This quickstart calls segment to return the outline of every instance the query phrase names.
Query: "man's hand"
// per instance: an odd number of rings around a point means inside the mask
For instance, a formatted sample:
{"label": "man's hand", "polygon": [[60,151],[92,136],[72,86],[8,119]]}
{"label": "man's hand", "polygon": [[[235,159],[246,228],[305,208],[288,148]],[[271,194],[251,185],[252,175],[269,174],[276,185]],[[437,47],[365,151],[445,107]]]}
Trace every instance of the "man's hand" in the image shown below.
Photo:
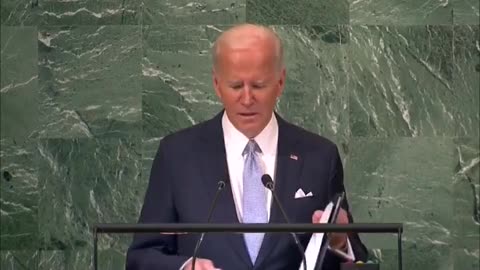
{"label": "man's hand", "polygon": [[[195,270],[221,270],[218,268],[216,268],[211,260],[205,259],[197,258],[195,264]],[[183,270],[191,270],[193,265],[191,264],[194,262],[190,261],[184,268]]]}
{"label": "man's hand", "polygon": [[[330,239],[330,247],[344,251],[348,250],[347,249],[347,241],[348,237],[346,233],[331,233],[330,235],[329,233]],[[346,211],[344,209],[340,209],[336,222],[338,224],[348,224],[349,222],[348,216]],[[319,210],[315,210],[312,216],[312,223],[319,223],[320,220],[323,213],[323,211]]]}

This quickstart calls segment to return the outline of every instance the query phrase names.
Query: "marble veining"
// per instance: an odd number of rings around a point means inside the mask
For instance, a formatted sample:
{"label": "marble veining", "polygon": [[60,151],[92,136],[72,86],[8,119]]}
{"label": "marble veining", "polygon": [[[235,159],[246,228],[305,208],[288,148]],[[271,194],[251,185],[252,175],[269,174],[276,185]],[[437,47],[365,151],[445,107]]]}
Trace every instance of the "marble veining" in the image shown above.
{"label": "marble veining", "polygon": [[13,139],[2,138],[0,141],[0,162],[1,166],[0,185],[1,189],[0,194],[0,213],[1,221],[0,250],[15,249],[34,249],[38,248],[38,198],[39,194],[38,189],[38,172],[35,165],[35,161],[37,157],[35,150],[35,144],[30,141],[17,141]]}
{"label": "marble veining", "polygon": [[38,35],[39,47],[39,81],[41,100],[40,104],[42,129],[38,132],[40,137],[91,137],[117,137],[125,135],[139,135],[139,129],[141,117],[141,93],[140,66],[141,44],[139,27],[130,26],[126,27],[114,26],[101,26],[99,27],[84,27],[50,28],[39,31]]}
{"label": "marble veining", "polygon": [[[462,99],[464,89],[457,89],[458,78],[453,59],[453,34],[462,34],[447,26],[387,26],[352,26],[349,46],[350,102],[350,122],[353,136],[456,136],[458,122],[464,122],[463,111],[472,110],[478,112],[478,98],[471,101],[471,105],[463,104]],[[472,78],[478,77],[478,73],[469,72],[469,76],[461,79],[469,86]],[[472,91],[472,95],[478,95],[478,91]]]}

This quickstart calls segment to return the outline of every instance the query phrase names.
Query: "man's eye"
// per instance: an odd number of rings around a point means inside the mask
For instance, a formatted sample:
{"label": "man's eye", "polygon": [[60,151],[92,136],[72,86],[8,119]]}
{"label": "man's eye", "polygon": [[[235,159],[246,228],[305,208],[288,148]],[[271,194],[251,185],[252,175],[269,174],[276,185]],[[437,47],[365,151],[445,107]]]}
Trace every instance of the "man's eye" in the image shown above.
{"label": "man's eye", "polygon": [[257,89],[263,89],[265,86],[261,84],[257,84],[259,85],[252,85],[252,88]]}
{"label": "man's eye", "polygon": [[242,87],[242,85],[232,85],[231,88],[237,90],[241,89]]}

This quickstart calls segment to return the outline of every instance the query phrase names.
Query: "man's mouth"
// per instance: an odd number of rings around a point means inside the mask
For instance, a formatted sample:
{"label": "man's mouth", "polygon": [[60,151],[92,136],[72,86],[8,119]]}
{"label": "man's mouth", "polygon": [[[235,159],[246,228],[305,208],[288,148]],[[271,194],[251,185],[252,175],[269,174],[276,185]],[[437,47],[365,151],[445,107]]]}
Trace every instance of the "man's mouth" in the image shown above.
{"label": "man's mouth", "polygon": [[240,116],[247,117],[251,117],[257,115],[257,113],[253,112],[247,112],[243,113],[239,113]]}

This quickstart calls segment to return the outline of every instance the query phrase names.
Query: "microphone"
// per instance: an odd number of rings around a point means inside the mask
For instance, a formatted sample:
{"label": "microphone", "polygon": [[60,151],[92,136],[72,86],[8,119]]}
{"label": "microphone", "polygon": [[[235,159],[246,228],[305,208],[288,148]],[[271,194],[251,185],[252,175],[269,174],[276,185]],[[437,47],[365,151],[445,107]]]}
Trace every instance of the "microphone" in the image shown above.
{"label": "microphone", "polygon": [[[337,219],[338,215],[340,211],[342,201],[343,201],[345,196],[345,192],[336,195],[334,200],[335,204],[333,210],[333,211],[329,218],[328,223],[335,223]],[[324,261],[326,254],[327,248],[328,250],[329,235],[325,232],[321,247],[320,249],[317,262],[318,269],[322,269]]]}
{"label": "microphone", "polygon": [[[273,181],[270,175],[266,174],[264,174],[261,178],[261,180],[263,184],[266,188],[270,190],[273,196],[274,200],[281,211],[282,214],[287,223],[289,224],[291,223],[285,211],[280,202],[274,189],[274,186]],[[292,236],[296,245],[302,256],[303,263],[304,269],[305,270],[307,269],[306,263],[305,252],[296,234],[295,233],[291,233]]]}
{"label": "microphone", "polygon": [[[224,181],[220,180],[217,184],[217,190],[214,197],[209,210],[207,219],[207,223],[209,223],[214,210],[217,203],[218,198],[221,192],[224,188],[228,182],[228,173],[226,181]],[[195,265],[198,251],[205,235],[205,231],[204,233],[203,231],[200,237],[197,241],[196,244],[192,258],[192,270],[195,270]]]}

